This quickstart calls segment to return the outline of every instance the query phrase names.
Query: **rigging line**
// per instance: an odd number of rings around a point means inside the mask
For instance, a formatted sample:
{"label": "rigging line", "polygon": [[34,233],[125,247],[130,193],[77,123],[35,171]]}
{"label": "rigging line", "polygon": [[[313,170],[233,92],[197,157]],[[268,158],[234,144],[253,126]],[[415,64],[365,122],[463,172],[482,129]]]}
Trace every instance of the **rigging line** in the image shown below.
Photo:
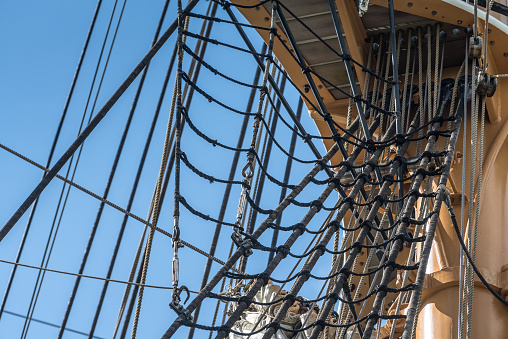
{"label": "rigging line", "polygon": [[[290,203],[290,200],[298,195],[318,172],[320,172],[324,167],[320,164],[316,164],[292,191],[286,197],[281,204],[280,204],[275,208],[273,213],[260,224],[252,236],[253,239],[257,239],[268,228],[269,224],[275,220],[277,215],[283,211]],[[233,266],[243,255],[242,249],[238,248],[231,256],[226,263],[215,275],[187,307],[187,312],[192,312],[202,301],[206,296],[207,292],[215,287],[224,276],[227,271],[233,267]],[[164,334],[162,338],[170,338],[183,324],[185,320],[181,317],[178,317]],[[338,150],[336,146],[331,148],[322,159],[322,162],[326,163]]]}
{"label": "rigging line", "polygon": [[[472,64],[472,87],[473,91],[471,101],[472,104],[471,109],[471,145],[470,168],[470,186],[469,191],[468,222],[466,230],[468,234],[468,249],[472,252],[474,261],[475,257],[476,236],[477,234],[474,230],[475,226],[473,217],[474,215],[475,186],[476,172],[478,129],[478,111],[479,97],[474,89],[476,89],[477,83],[477,70],[478,72],[477,63],[478,61],[475,57]],[[468,261],[466,264],[466,287],[465,291],[467,299],[466,308],[467,317],[466,320],[466,337],[467,339],[471,338],[472,311],[474,296],[474,276]]]}
{"label": "rigging line", "polygon": [[[103,202],[113,208],[134,219],[168,237],[172,239],[172,235],[166,231],[158,227],[153,225],[142,218],[119,206],[113,203],[86,189],[81,186],[70,181],[58,175],[55,176],[72,186]],[[15,155],[39,168],[47,172],[50,170],[45,168],[41,165],[27,158],[0,143],[0,148],[4,149],[9,152]],[[221,260],[212,256],[208,256],[206,252],[201,250],[195,246],[183,240],[182,239],[182,244],[199,253],[210,258],[214,261],[222,265],[225,263]]]}
{"label": "rigging line", "polygon": [[[138,294],[139,288],[138,286],[134,286],[131,296],[130,302],[127,311],[122,329],[120,336],[121,339],[125,339],[127,334],[128,329],[132,315],[133,310],[136,302],[136,295]],[[142,271],[143,265],[139,265],[139,267],[137,273],[136,281],[140,284],[142,273]],[[116,335],[118,328],[119,324],[117,322],[117,326],[115,329],[115,335]],[[141,262],[144,262],[144,253],[142,259],[141,257]],[[133,267],[133,269],[132,273],[136,272],[135,271],[135,267]],[[126,287],[130,288],[130,285]]]}
{"label": "rigging line", "polygon": [[[154,285],[143,284],[126,281],[95,276],[83,274],[76,273],[65,271],[47,268],[48,267],[37,266],[14,262],[6,260],[0,259],[0,262],[17,266],[35,269],[50,272],[56,273],[78,277],[99,280],[109,282],[138,286],[142,286],[150,288],[161,289],[173,289],[173,287]],[[200,292],[194,291],[189,291],[196,294]]]}
{"label": "rigging line", "polygon": [[[51,163],[65,118],[68,110],[81,69],[82,65],[93,31],[102,2],[102,0],[99,0],[95,9],[90,27],[89,27],[83,48],[81,52],[76,70],[72,80],[70,89],[65,102],[63,111],[53,141],[45,167],[49,167]],[[24,248],[24,246],[36,209],[38,203],[38,199],[35,199],[27,221],[20,245],[17,252],[15,262],[19,261]],[[5,307],[16,271],[16,266],[13,266],[2,301],[0,308],[0,319]]]}
{"label": "rigging line", "polygon": [[[346,42],[343,37],[340,20],[335,1],[331,0],[328,0],[328,2],[333,21],[334,26],[337,36],[341,51],[344,56],[343,59],[352,92],[360,121],[361,127],[367,141],[371,140],[371,138],[362,103],[355,99],[361,96],[361,94],[357,87],[356,82],[349,58],[351,57],[349,53],[349,49]],[[345,57],[347,54],[348,58]]]}
{"label": "rigging line", "polygon": [[[423,288],[422,289],[427,264],[434,236],[434,232],[439,218],[439,213],[433,213],[429,222],[427,232],[427,237],[421,251],[421,259],[415,282],[420,288],[415,289],[412,294],[408,308],[406,322],[402,339],[410,339],[415,330],[416,324],[415,320],[417,315]],[[462,119],[467,109],[467,102],[468,96],[460,100],[452,133],[448,147],[448,154],[445,159],[443,173],[439,179],[438,194],[434,201],[434,207],[433,211],[439,211],[446,192],[446,184],[450,170],[453,157]],[[466,81],[464,88],[465,93],[470,91]],[[434,136],[430,136],[429,141],[434,140]]]}
{"label": "rigging line", "polygon": [[[146,139],[144,148],[139,163],[135,179],[131,189],[131,192],[127,206],[127,210],[131,210],[139,183],[153,135],[158,119],[171,74],[176,56],[177,47],[175,43],[172,57],[170,61],[164,82],[161,91],[157,105],[148,134]],[[126,214],[124,217],[117,236],[117,240],[111,258],[107,274],[107,278],[111,277],[116,261],[118,253],[128,219]],[[103,285],[99,301],[97,305],[90,332],[93,335],[102,307],[109,284],[106,281]],[[165,13],[169,4],[167,0],[161,13]]]}
{"label": "rigging line", "polygon": [[[336,220],[340,220],[352,206],[351,200],[359,193],[360,189],[364,184],[364,179],[360,179],[351,191],[348,202],[342,204],[337,213]],[[278,252],[271,263],[267,267],[263,273],[265,275],[271,274],[282,260],[286,256],[282,253]],[[231,314],[226,326],[230,327],[247,307],[247,303],[239,303],[237,309]],[[279,323],[291,305],[290,301],[286,301],[281,304],[273,321]],[[313,268],[319,258],[323,254],[315,251],[309,259],[304,267],[308,272]],[[335,232],[338,227],[336,224],[330,226],[320,242],[325,246]],[[306,278],[300,274],[293,284],[291,291],[293,294],[297,294],[302,286]],[[317,207],[312,206],[302,220],[301,224],[306,226],[318,211]],[[264,278],[256,282],[246,295],[247,298],[252,298],[264,284]],[[285,246],[290,248],[296,241],[303,232],[294,230],[287,240]],[[334,188],[335,184],[329,184],[321,194],[318,200],[322,202],[326,199]],[[265,333],[264,338],[270,338],[277,329],[271,326]],[[359,153],[357,146],[347,161],[354,162]],[[370,159],[374,164],[381,154],[381,150],[376,150]],[[370,175],[373,169],[374,165],[368,165],[364,170],[365,175]],[[339,178],[345,173],[346,168],[342,167],[334,177]],[[394,125],[392,124],[386,135],[387,138],[393,133]],[[220,331],[216,337],[222,339],[227,334]],[[375,202],[376,206],[382,203],[379,201]],[[333,148],[339,148],[336,143]]]}
{"label": "rigging line", "polygon": [[[263,192],[266,175],[262,170],[261,175],[257,187],[255,201],[255,206],[260,206],[261,198]],[[264,154],[263,165],[264,169],[268,170],[268,166],[272,149],[273,143],[273,139],[269,137]],[[252,217],[248,226],[247,232],[252,234],[257,217],[257,212],[254,208],[253,212]],[[277,126],[278,116],[277,114],[274,114],[272,120],[271,128],[270,133],[275,136]],[[286,83],[287,75],[283,73],[280,85],[281,94],[284,94]],[[280,109],[281,103],[279,99],[276,104],[275,110],[277,111]],[[268,136],[268,132],[264,135]]]}
{"label": "rigging line", "polygon": [[464,242],[464,239],[460,233],[459,227],[451,203],[448,199],[450,200],[448,191],[445,199],[445,203],[448,209],[454,228],[456,234],[462,249],[474,271],[485,287],[493,296],[506,306],[508,306],[508,301],[506,300],[493,289],[483,276],[480,271],[475,264],[473,259],[471,255]]}
{"label": "rigging line", "polygon": [[[136,274],[136,268],[138,267],[139,259],[141,255],[142,250],[147,229],[145,226],[139,241],[138,245],[130,271],[128,281],[133,282],[135,278]],[[125,308],[127,304],[129,297],[131,289],[131,285],[126,285],[124,291],[115,326],[115,328],[112,339],[115,339],[124,314]],[[141,281],[137,280],[138,284]],[[137,291],[136,287],[135,285],[135,290]],[[130,321],[125,320],[129,323]],[[130,316],[128,319],[130,320]]]}
{"label": "rigging line", "polygon": [[[59,325],[54,324],[52,323],[37,319],[32,319],[32,321],[53,327],[59,328]],[[66,331],[78,334],[85,336],[88,336],[88,333],[83,332],[76,330],[68,328],[66,328]],[[7,314],[9,314],[17,317],[24,318],[27,316],[5,310],[3,311]],[[104,339],[106,338],[95,336],[94,335],[93,339]]]}
{"label": "rigging line", "polygon": [[[306,64],[302,54],[298,46],[286,20],[284,14],[279,6],[275,6],[276,11],[291,45],[297,58],[299,66],[300,66],[304,74],[317,103],[319,107],[319,111],[323,113],[323,117],[333,136],[338,135],[336,125],[333,121],[333,119],[327,109],[318,90],[313,78],[311,77],[309,68]],[[371,138],[368,131],[368,127],[364,125],[362,118],[359,113],[360,124],[364,130],[364,133],[367,141]],[[348,156],[343,144],[342,141],[336,141],[340,151],[344,158]],[[379,170],[375,171],[376,175],[380,180],[381,176]],[[336,29],[339,33],[341,31],[336,25]],[[354,170],[352,170],[352,175],[355,176]],[[358,105],[359,109],[361,109],[361,105]],[[274,2],[278,4],[278,1]]]}
{"label": "rigging line", "polygon": [[[35,188],[3,227],[0,231],[0,243],[16,223],[42,192],[48,185],[77,149],[81,145],[100,122],[105,117],[112,107],[118,100],[155,55],[169,38],[178,26],[176,19],[169,27],[156,43],[147,53],[124,81],[106,103],[99,111],[89,124],[70,146]],[[190,0],[185,10],[190,10],[196,5],[199,0]]]}
{"label": "rigging line", "polygon": [[[356,259],[361,248],[355,246],[351,251],[349,256],[342,268],[349,269]],[[342,272],[337,278],[335,286],[331,293],[340,293],[344,284],[347,283],[347,276]],[[324,320],[331,310],[336,301],[328,299],[322,307],[323,312],[321,317],[317,320]],[[391,245],[391,254],[390,261],[395,261],[402,240],[398,239]],[[369,318],[363,337],[369,338],[373,329],[374,323],[378,321],[373,318]],[[370,211],[366,219],[367,221],[371,221],[381,205],[381,201],[377,200]],[[369,227],[366,223],[357,237],[356,242],[361,243],[365,240]],[[386,181],[379,190],[378,195],[383,195],[385,198],[390,185]],[[379,303],[384,298],[379,298],[380,294],[376,294],[376,302],[374,302],[373,313],[377,314],[380,306]],[[387,274],[390,270],[390,275],[394,268],[392,266],[388,266],[384,269],[382,282],[386,286],[386,282],[383,281],[388,279]],[[406,142],[397,151],[398,155],[403,156],[407,149],[410,143]],[[397,167],[401,165],[401,161],[396,161],[390,170],[390,175],[396,175]],[[420,113],[416,113],[411,126],[411,133],[413,133],[415,128],[414,124],[418,121]],[[386,132],[384,137],[388,137],[393,132],[394,122],[392,122]],[[429,158],[423,156],[420,168],[425,168]],[[316,338],[319,332],[318,326],[313,329],[311,338]],[[418,188],[418,180],[424,176],[420,174],[413,181],[413,186]],[[436,136],[429,136],[429,143],[435,142]],[[432,129],[438,129],[439,123],[434,123]],[[381,154],[381,150],[376,151],[378,158]],[[416,200],[416,196],[411,196],[409,200]],[[405,232],[405,227],[400,228]],[[378,159],[373,156],[371,158]]]}
{"label": "rigging line", "polygon": [[[287,185],[288,184],[292,166],[292,158],[288,157],[286,164],[285,172],[283,180],[283,183]],[[293,131],[291,140],[290,145],[289,154],[293,156],[295,151],[296,145],[296,140],[297,136],[296,125],[294,131]],[[303,105],[303,101],[300,96],[298,103],[297,112],[296,110],[297,119],[300,120],[302,112]],[[271,247],[276,247],[277,243],[279,230],[278,229],[274,229],[272,238]],[[285,186],[281,188],[281,194],[279,200],[279,204],[283,200],[287,193],[287,187]],[[282,215],[279,215],[276,220],[276,225],[279,226],[281,225]],[[268,261],[269,263],[273,259],[274,253],[270,251]]]}
{"label": "rigging line", "polygon": [[[231,193],[232,184],[228,183],[225,189],[219,214],[217,218],[219,222],[223,221]],[[214,255],[216,250],[218,241],[222,228],[220,223],[217,223],[215,229],[212,239],[209,252],[210,255]],[[237,149],[241,148],[245,139],[245,136],[249,120],[249,116],[244,116],[244,118],[240,130],[237,143]],[[235,151],[232,162],[228,179],[229,181],[233,181],[237,168],[240,155],[240,151]],[[200,287],[200,291],[206,285],[210,272],[212,261],[207,259]],[[256,89],[254,86],[251,90],[249,98],[247,103],[246,112],[251,112],[256,93]],[[260,75],[261,71],[260,68],[256,68],[254,78],[252,83],[255,87],[259,82]],[[193,322],[196,323],[199,316],[200,306],[194,311]],[[188,339],[193,338],[194,328],[193,326],[189,331]],[[263,43],[261,54],[265,54],[267,46]]]}
{"label": "rigging line", "polygon": [[[462,158],[462,169],[461,176],[462,174],[461,186],[461,208],[460,219],[461,217],[460,234],[462,238],[464,234],[464,225],[465,221],[464,219],[465,213],[466,171],[467,149],[467,114],[465,114],[463,120],[463,143],[462,147],[463,151]],[[458,321],[457,332],[458,330],[457,338],[462,339],[463,335],[464,318],[463,316],[464,304],[463,291],[465,280],[464,271],[463,252],[462,247],[459,247],[459,290]],[[469,39],[466,37],[465,48],[465,58],[464,62],[465,68],[465,81],[468,81],[469,61]],[[464,91],[464,96],[463,100],[467,100],[467,91]]]}
{"label": "rigging line", "polygon": [[[250,204],[249,217],[242,220],[242,228],[245,224],[250,225],[254,207],[254,202],[250,197],[251,194],[254,199],[257,193],[259,180],[263,169],[263,160],[265,156],[265,151],[268,137],[270,134],[270,126],[274,113],[275,106],[273,103],[268,114],[268,121],[266,121],[269,101],[271,104],[271,96],[275,97],[275,93],[272,93],[272,89],[271,85],[268,85],[267,93],[264,97],[268,99],[264,103],[262,116],[260,116],[260,120],[263,124],[259,126],[261,132],[258,132],[258,134],[254,151],[257,156],[256,158],[259,166],[254,184],[250,184],[253,189],[246,197]],[[271,70],[271,76],[276,78],[276,83],[279,83],[281,71],[274,66],[278,62],[274,56],[274,62],[270,64]],[[261,140],[264,136],[262,147],[261,144]],[[262,131],[266,131],[267,132],[263,135]],[[261,153],[259,153],[259,149],[261,146]],[[240,266],[244,265],[243,261]],[[253,162],[253,166],[257,165]],[[276,76],[276,69],[278,71]],[[246,259],[242,261],[248,260]]]}
{"label": "rigging line", "polygon": [[[175,80],[175,85],[179,90],[175,91],[179,98],[175,94],[173,97],[177,104],[177,115],[174,129],[175,141],[164,180],[162,191],[160,197],[160,206],[162,206],[173,165],[175,165],[175,194],[179,189],[178,187],[179,183],[177,179],[179,176],[179,159],[175,159],[175,155],[179,152],[179,138],[178,133],[182,132],[185,125],[185,120],[180,117],[182,109],[181,81],[183,49],[179,55],[178,66],[178,75]],[[185,242],[179,240],[178,217],[179,201],[175,200],[174,212],[175,218],[175,232],[173,235],[174,240],[173,244],[175,248],[175,256],[177,256],[177,251],[180,244]],[[199,62],[194,70],[195,60],[192,60],[189,70],[189,74],[193,77],[192,81],[197,82],[202,65]],[[141,287],[138,298],[134,322],[132,332],[135,337],[137,324],[136,317],[139,313],[142,298],[143,288]],[[183,95],[186,96],[185,110],[188,111],[192,102],[194,92],[194,88],[190,88],[187,96],[187,85]],[[204,58],[208,42],[204,41],[203,43],[197,42],[195,52],[199,54],[199,58]],[[206,29],[204,37],[209,38],[213,24],[213,21],[203,22],[202,31]],[[146,275],[146,267],[144,263],[148,263],[149,258],[145,259],[140,267],[142,281]],[[179,30],[179,35],[178,39],[181,46],[186,39]],[[211,11],[213,17],[216,13],[217,5],[214,4]],[[175,261],[173,261],[173,277],[175,277]],[[188,19],[186,19],[183,28],[188,27]],[[147,240],[147,252],[149,257],[149,250],[148,245],[151,240]],[[135,295],[134,293],[131,302],[130,309],[132,309],[133,301]],[[208,14],[211,7],[211,2],[206,13]],[[178,283],[178,278],[176,278],[176,286]],[[181,7],[181,1],[177,4]],[[173,278],[173,284],[175,285],[175,279]],[[179,266],[177,261],[176,266]]]}
{"label": "rigging line", "polygon": [[[320,110],[323,114],[323,117],[327,124],[333,136],[337,136],[336,124],[330,114],[327,110],[315,84],[314,79],[310,76],[308,67],[307,67],[304,59],[285,18],[284,14],[279,6],[275,6],[277,14],[284,28],[286,34],[296,55],[298,63],[304,73],[308,83],[315,98],[318,103]],[[342,141],[336,141],[336,142],[342,155],[345,160],[348,156]],[[380,181],[382,177],[379,168],[374,168],[376,178]],[[367,128],[364,132],[367,141],[370,140],[370,135]],[[337,187],[342,197],[346,196],[345,192],[339,187]],[[361,194],[364,199],[368,196],[362,187]],[[350,171],[353,177],[356,177],[356,172],[352,167]],[[364,127],[359,113],[359,117],[355,121],[360,121],[360,126]],[[334,28],[340,33],[341,31],[338,25]],[[380,224],[378,219],[376,216],[376,224]],[[356,108],[361,109],[361,104]],[[275,5],[280,2],[276,0]],[[294,112],[291,117],[294,119]],[[347,129],[345,133],[350,133]],[[340,38],[343,35],[339,34]],[[338,22],[333,22],[339,24]]]}
{"label": "rigging line", "polygon": [[[66,184],[64,182],[59,200],[58,205],[48,238],[41,265],[47,267],[52,253],[53,247],[59,231],[62,217],[64,213],[70,191],[70,186],[68,187],[64,203],[60,212],[60,217],[57,223],[56,222],[60,204],[66,188]],[[101,49],[94,75],[80,124],[78,135],[82,131],[83,125],[85,121],[87,109],[89,105],[96,79],[105,49],[116,10],[118,1],[115,1]],[[30,324],[31,318],[35,310],[41,288],[44,280],[45,272],[39,270],[29,307],[22,332],[21,338],[26,338]],[[104,67],[99,85],[96,94],[92,109],[89,116],[88,123],[89,123],[102,86],[102,82],[104,78],[109,62],[110,57],[115,43],[118,31],[123,15],[126,1],[124,1],[118,20]],[[76,162],[74,163],[75,154],[72,155],[65,178],[68,179],[71,168],[75,165],[70,181],[74,180],[75,175],[83,149],[83,145],[81,145],[76,158]],[[48,249],[51,241],[51,246],[48,254]],[[44,265],[44,260],[47,263]]]}
{"label": "rigging line", "polygon": [[[259,67],[260,67],[263,72],[265,68],[261,59],[258,55],[254,54],[256,51],[249,38],[246,34],[242,27],[238,24],[238,20],[230,8],[226,6],[225,10],[233,22],[235,22],[235,26],[243,41],[247,45]],[[273,78],[269,76],[268,80],[282,102],[282,104],[288,113],[302,135],[307,135],[305,129],[297,119],[291,107],[285,98],[281,95],[276,83]],[[312,152],[317,159],[323,159],[314,143],[310,139],[307,143]],[[325,168],[325,171],[330,178],[334,175],[331,170]],[[352,130],[356,131],[358,124],[357,120],[355,120],[356,124],[353,124]]]}
{"label": "rigging line", "polygon": [[[145,68],[144,68],[139,82],[136,91],[124,129],[110,172],[103,195],[104,198],[107,198],[114,179],[119,161],[123,152],[123,150],[131,124],[144,83],[149,68],[149,64],[148,62]],[[79,270],[79,274],[84,271],[95,237],[102,215],[105,205],[103,202],[101,202],[93,225],[85,251],[83,255]],[[75,282],[74,286],[72,290],[62,323],[61,329],[58,335],[58,339],[61,339],[65,327],[74,304],[75,297],[78,291],[80,283],[80,278],[78,277]],[[151,45],[153,46],[157,43],[157,39],[161,30],[166,12],[163,12],[160,19]],[[127,1],[125,1],[122,10],[122,14],[124,9]],[[153,228],[149,229],[153,232]]]}
{"label": "rigging line", "polygon": [[[153,225],[140,217],[130,212],[107,200],[102,198],[98,195],[58,175],[56,177],[64,181],[70,185],[77,188],[82,191],[99,200],[130,217],[140,222],[145,225],[154,229],[160,233],[172,238],[172,235],[166,231],[158,227]],[[212,256],[208,256],[207,253],[201,250],[195,246],[182,240],[182,244],[199,253],[222,265],[224,262],[219,259]],[[17,156],[30,163],[46,171],[46,172],[50,170],[43,167],[43,166],[31,160],[8,148],[1,144],[0,143],[0,148],[2,148]]]}
{"label": "rigging line", "polygon": [[394,9],[393,0],[388,0],[389,10],[390,28],[391,50],[391,56],[393,79],[394,84],[392,90],[393,98],[395,102],[396,128],[397,134],[402,134],[401,113],[399,86],[398,63],[398,56],[396,50],[397,46],[396,45],[395,20],[394,15]]}
{"label": "rigging line", "polygon": [[[255,324],[247,338],[248,339],[250,338],[252,334],[256,329],[259,325],[265,316],[269,309],[269,307],[266,307],[263,312],[257,319]],[[323,233],[316,233],[307,246],[304,252],[307,252],[313,245],[313,244],[318,242],[322,239]],[[300,257],[295,264],[292,269],[286,276],[286,280],[290,278],[297,269],[304,257]],[[320,230],[325,228],[329,223],[335,212],[330,212],[324,222],[320,225]],[[278,297],[283,290],[288,281],[286,281],[285,281],[277,292],[275,296],[273,296],[272,301],[276,301]],[[308,259],[306,259],[305,265]],[[312,307],[308,308],[312,310]],[[303,322],[305,325],[306,321]],[[282,298],[279,300],[283,300]]]}

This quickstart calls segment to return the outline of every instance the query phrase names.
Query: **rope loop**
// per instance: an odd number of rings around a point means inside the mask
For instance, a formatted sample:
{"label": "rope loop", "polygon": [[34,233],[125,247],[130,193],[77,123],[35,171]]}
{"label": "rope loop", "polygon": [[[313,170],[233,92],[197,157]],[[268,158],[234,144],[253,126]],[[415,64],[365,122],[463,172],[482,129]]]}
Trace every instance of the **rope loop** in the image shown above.
{"label": "rope loop", "polygon": [[345,205],[343,204],[349,203],[350,205],[350,206],[354,203],[354,199],[352,197],[348,196],[344,198],[343,198],[341,202],[340,201],[340,206]]}
{"label": "rope loop", "polygon": [[378,167],[376,163],[371,160],[369,160],[365,162],[364,163],[365,166],[369,166],[373,169],[376,169],[374,168]]}
{"label": "rope loop", "polygon": [[375,290],[376,292],[374,293],[378,293],[382,292],[386,293],[390,290],[389,289],[386,285],[382,284],[381,284],[377,286]]}
{"label": "rope loop", "polygon": [[267,327],[268,328],[272,328],[276,331],[277,331],[281,328],[280,327],[279,323],[278,323],[274,321],[274,322],[269,323]]}
{"label": "rope loop", "polygon": [[349,162],[344,160],[342,161],[337,165],[340,167],[346,167],[350,172],[353,168],[353,165]]}
{"label": "rope loop", "polygon": [[320,319],[319,319],[315,321],[315,326],[320,327],[318,328],[323,328],[327,325],[325,321],[326,320]]}
{"label": "rope loop", "polygon": [[319,164],[321,167],[321,169],[325,169],[327,166],[326,162],[322,158],[318,160],[317,159],[316,164]]}

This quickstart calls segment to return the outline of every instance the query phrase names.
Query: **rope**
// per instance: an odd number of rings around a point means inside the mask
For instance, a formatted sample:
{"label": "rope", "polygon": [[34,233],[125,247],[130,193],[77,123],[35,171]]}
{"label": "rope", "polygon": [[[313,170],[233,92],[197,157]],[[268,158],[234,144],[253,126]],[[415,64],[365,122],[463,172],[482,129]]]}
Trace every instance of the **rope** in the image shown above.
{"label": "rope", "polygon": [[[6,260],[0,259],[0,262],[17,266],[35,269],[43,271],[56,273],[78,277],[104,281],[109,282],[118,283],[133,286],[142,286],[142,284],[137,283],[130,281],[126,281],[102,277],[83,274],[76,273],[48,268],[46,267],[30,265]],[[144,287],[152,288],[157,289],[173,289],[173,287],[167,286],[153,285],[149,285],[145,284]],[[196,294],[200,292],[194,291],[189,292]]]}
{"label": "rope", "polygon": [[[77,81],[81,72],[81,67],[83,63],[95,25],[101,6],[103,0],[98,0],[93,16],[85,41],[71,84],[70,89],[65,102],[63,111],[56,131],[53,140],[46,163],[46,167],[49,167],[55,151],[64,122],[67,115],[68,108],[72,99]],[[15,262],[19,261],[23,252],[24,247],[38,203],[38,198],[33,203],[23,235],[17,252]],[[16,266],[14,266],[9,276],[9,277],[0,308],[0,318],[2,316],[16,272]]]}

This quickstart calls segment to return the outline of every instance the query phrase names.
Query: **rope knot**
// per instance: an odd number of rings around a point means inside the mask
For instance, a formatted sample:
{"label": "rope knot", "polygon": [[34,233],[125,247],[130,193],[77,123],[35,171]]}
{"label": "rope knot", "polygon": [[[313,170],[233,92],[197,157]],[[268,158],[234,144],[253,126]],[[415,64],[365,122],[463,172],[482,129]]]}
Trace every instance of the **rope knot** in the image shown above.
{"label": "rope knot", "polygon": [[346,61],[351,61],[352,59],[351,55],[347,54],[343,54],[342,57],[343,60]]}
{"label": "rope knot", "polygon": [[336,220],[332,220],[328,225],[329,228],[334,228],[332,229],[337,230],[340,226],[340,222]]}
{"label": "rope knot", "polygon": [[364,227],[369,227],[367,228],[372,229],[373,226],[372,221],[368,220],[364,220],[361,224],[362,229]]}
{"label": "rope knot", "polygon": [[373,200],[374,202],[378,201],[382,204],[385,204],[387,201],[386,197],[381,195],[377,195]]}
{"label": "rope knot", "polygon": [[270,322],[272,323],[269,323],[267,327],[269,328],[273,328],[276,331],[280,329],[280,327],[279,323],[275,322]]}
{"label": "rope knot", "polygon": [[401,145],[406,141],[405,136],[404,134],[398,133],[395,137],[395,144],[397,145]]}
{"label": "rope knot", "polygon": [[247,307],[252,303],[252,299],[244,295],[245,296],[241,296],[238,300],[239,303],[245,303]]}
{"label": "rope knot", "polygon": [[392,160],[394,164],[395,161],[397,161],[401,164],[405,166],[407,165],[407,159],[404,157],[400,155],[396,155]]}
{"label": "rope knot", "polygon": [[337,301],[339,298],[339,294],[334,292],[329,294],[328,295],[327,297],[335,302],[337,302]]}
{"label": "rope knot", "polygon": [[299,272],[298,276],[303,278],[305,281],[309,279],[311,274],[310,270],[306,269],[304,269]]}
{"label": "rope knot", "polygon": [[352,272],[347,268],[343,267],[338,271],[338,273],[343,275],[347,278],[349,277]]}
{"label": "rope knot", "polygon": [[296,300],[296,296],[293,294],[287,294],[284,299],[287,300],[291,301],[293,304]]}
{"label": "rope knot", "polygon": [[362,243],[358,241],[356,241],[351,245],[351,249],[358,248],[358,249],[362,249],[363,247]]}
{"label": "rope knot", "polygon": [[341,185],[340,180],[340,178],[336,177],[332,177],[328,179],[328,184],[333,184],[335,188],[336,187],[339,187]]}
{"label": "rope knot", "polygon": [[218,333],[222,333],[229,334],[230,330],[230,329],[227,325],[223,325],[219,327],[218,332]]}
{"label": "rope knot", "polygon": [[280,245],[282,246],[278,246],[276,250],[277,254],[280,253],[284,258],[290,253],[290,249],[288,245]]}
{"label": "rope knot", "polygon": [[300,233],[300,235],[304,233],[306,229],[306,226],[302,223],[298,223],[294,225],[294,230],[298,230]]}
{"label": "rope knot", "polygon": [[325,320],[321,319],[319,319],[315,321],[315,326],[319,327],[321,329],[325,327],[326,325],[326,324]]}
{"label": "rope knot", "polygon": [[326,246],[324,244],[320,244],[314,247],[315,251],[321,251],[321,255],[322,254],[326,251]]}
{"label": "rope knot", "polygon": [[258,275],[258,280],[261,280],[263,283],[263,285],[269,284],[268,283],[270,279],[270,277],[268,273],[263,272]]}
{"label": "rope knot", "polygon": [[311,202],[310,205],[311,208],[314,207],[317,209],[317,213],[318,212],[322,209],[323,205],[323,203],[319,200],[315,200]]}
{"label": "rope knot", "polygon": [[337,143],[342,142],[344,139],[341,135],[337,133],[338,134],[334,134],[332,137],[332,140],[336,142]]}

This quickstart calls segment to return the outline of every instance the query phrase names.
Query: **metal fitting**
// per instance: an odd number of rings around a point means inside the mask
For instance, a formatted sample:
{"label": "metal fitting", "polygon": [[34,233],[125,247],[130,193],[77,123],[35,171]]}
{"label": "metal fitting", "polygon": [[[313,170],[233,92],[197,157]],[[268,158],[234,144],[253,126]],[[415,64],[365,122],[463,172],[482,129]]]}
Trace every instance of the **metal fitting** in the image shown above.
{"label": "metal fitting", "polygon": [[472,36],[469,40],[469,57],[477,59],[481,58],[482,54],[482,49],[483,41],[481,37],[474,38],[476,37]]}
{"label": "metal fitting", "polygon": [[478,76],[478,81],[476,89],[476,92],[480,95],[486,95],[487,97],[491,97],[494,95],[497,88],[497,78],[493,77],[487,73],[480,73]]}

